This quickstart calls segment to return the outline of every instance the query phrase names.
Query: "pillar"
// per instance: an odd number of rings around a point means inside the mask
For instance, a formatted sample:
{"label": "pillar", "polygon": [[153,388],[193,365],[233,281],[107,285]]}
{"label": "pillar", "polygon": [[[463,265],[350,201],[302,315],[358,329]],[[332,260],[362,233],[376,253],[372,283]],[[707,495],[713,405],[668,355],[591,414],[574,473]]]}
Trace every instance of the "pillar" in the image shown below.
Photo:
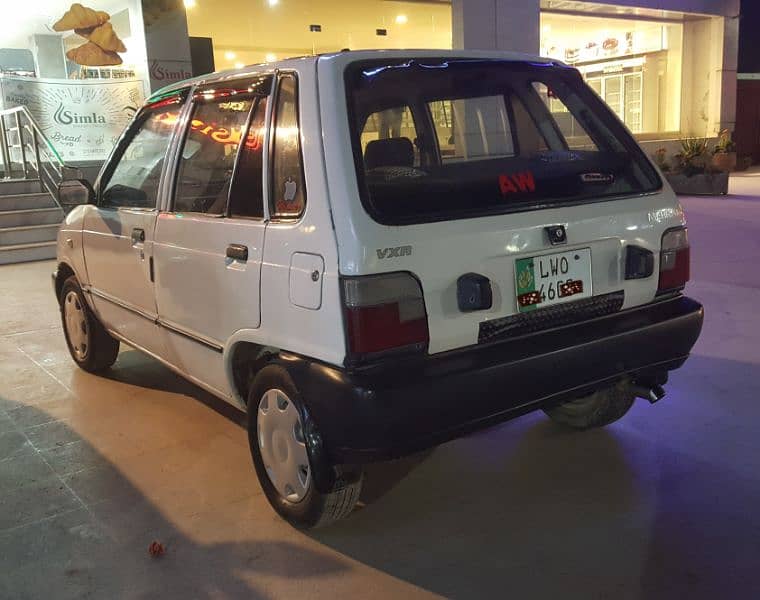
{"label": "pillar", "polygon": [[512,51],[538,54],[540,45],[540,19],[539,0],[452,0],[452,48],[457,49],[474,49]]}

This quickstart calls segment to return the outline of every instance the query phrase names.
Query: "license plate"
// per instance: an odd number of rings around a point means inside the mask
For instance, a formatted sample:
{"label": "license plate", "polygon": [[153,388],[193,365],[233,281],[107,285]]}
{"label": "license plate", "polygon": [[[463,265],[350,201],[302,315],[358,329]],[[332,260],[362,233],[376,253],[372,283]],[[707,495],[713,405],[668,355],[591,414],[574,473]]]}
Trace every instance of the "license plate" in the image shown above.
{"label": "license plate", "polygon": [[591,252],[589,248],[575,250],[532,257],[517,259],[515,269],[518,312],[527,312],[540,308],[592,296],[591,263]]}

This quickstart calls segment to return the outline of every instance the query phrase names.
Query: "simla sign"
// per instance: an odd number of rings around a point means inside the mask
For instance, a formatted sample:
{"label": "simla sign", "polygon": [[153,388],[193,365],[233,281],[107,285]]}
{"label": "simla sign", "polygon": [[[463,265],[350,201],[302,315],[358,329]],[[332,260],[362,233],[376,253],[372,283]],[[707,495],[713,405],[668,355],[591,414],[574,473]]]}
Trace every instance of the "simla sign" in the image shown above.
{"label": "simla sign", "polygon": [[152,92],[163,87],[192,76],[192,65],[186,15],[182,0],[141,0],[142,8],[149,79]]}
{"label": "simla sign", "polygon": [[155,91],[163,87],[192,77],[191,64],[189,61],[181,60],[165,60],[151,59],[149,66],[149,74],[151,86],[151,90]]}
{"label": "simla sign", "polygon": [[93,113],[87,115],[74,113],[70,110],[61,102],[53,116],[53,120],[61,125],[82,124],[88,124],[93,123],[104,124],[107,122],[104,115],[93,112]]}
{"label": "simla sign", "polygon": [[101,80],[63,81],[4,76],[0,80],[0,86],[2,90],[2,105],[6,108],[21,105],[26,106],[64,161],[102,161],[107,157],[124,128],[144,101],[144,83],[140,80]]}

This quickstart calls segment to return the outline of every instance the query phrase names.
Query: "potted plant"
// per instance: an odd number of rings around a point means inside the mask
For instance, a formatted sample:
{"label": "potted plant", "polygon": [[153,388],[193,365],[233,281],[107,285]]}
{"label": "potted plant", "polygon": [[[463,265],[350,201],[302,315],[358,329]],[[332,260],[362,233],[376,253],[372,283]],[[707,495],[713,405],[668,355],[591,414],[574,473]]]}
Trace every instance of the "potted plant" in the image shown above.
{"label": "potted plant", "polygon": [[729,172],[736,169],[737,165],[737,155],[735,149],[735,143],[732,141],[730,131],[726,129],[720,132],[719,139],[713,151],[712,164],[718,171]]}
{"label": "potted plant", "polygon": [[665,175],[674,190],[677,194],[694,195],[719,195],[726,194],[728,190],[728,172],[715,168],[710,160],[707,138],[686,138],[681,141],[681,151],[674,156],[675,164],[672,170],[666,159],[664,149],[659,149],[655,154],[654,159]]}
{"label": "potted plant", "polygon": [[678,166],[678,170],[689,176],[697,175],[703,173],[707,170],[708,154],[708,142],[706,138],[686,138],[681,140],[681,152],[675,155]]}

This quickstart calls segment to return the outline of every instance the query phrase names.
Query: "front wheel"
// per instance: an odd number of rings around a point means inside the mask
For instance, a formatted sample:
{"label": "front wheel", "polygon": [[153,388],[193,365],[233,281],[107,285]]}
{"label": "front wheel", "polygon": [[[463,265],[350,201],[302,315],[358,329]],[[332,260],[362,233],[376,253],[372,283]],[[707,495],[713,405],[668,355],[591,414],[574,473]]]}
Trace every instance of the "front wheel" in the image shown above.
{"label": "front wheel", "polygon": [[88,307],[76,278],[72,276],[66,279],[62,287],[60,298],[60,304],[63,328],[66,341],[71,355],[78,366],[89,372],[97,372],[109,368],[116,360],[120,345],[119,341],[111,337],[97,318]]}
{"label": "front wheel", "polygon": [[255,469],[264,492],[273,508],[288,522],[301,529],[322,527],[346,517],[353,509],[359,497],[362,481],[362,474],[347,481],[337,477],[332,489],[325,493],[318,490],[314,480],[315,468],[325,469],[319,461],[324,460],[319,452],[310,451],[306,437],[319,437],[311,423],[307,434],[305,425],[306,415],[300,394],[286,370],[278,365],[270,365],[263,368],[255,378],[248,397],[248,429],[249,443]]}
{"label": "front wheel", "polygon": [[613,386],[596,391],[589,395],[545,410],[546,414],[555,422],[575,429],[584,430],[608,425],[623,417],[632,406],[636,397],[631,389],[629,380],[623,380]]}

